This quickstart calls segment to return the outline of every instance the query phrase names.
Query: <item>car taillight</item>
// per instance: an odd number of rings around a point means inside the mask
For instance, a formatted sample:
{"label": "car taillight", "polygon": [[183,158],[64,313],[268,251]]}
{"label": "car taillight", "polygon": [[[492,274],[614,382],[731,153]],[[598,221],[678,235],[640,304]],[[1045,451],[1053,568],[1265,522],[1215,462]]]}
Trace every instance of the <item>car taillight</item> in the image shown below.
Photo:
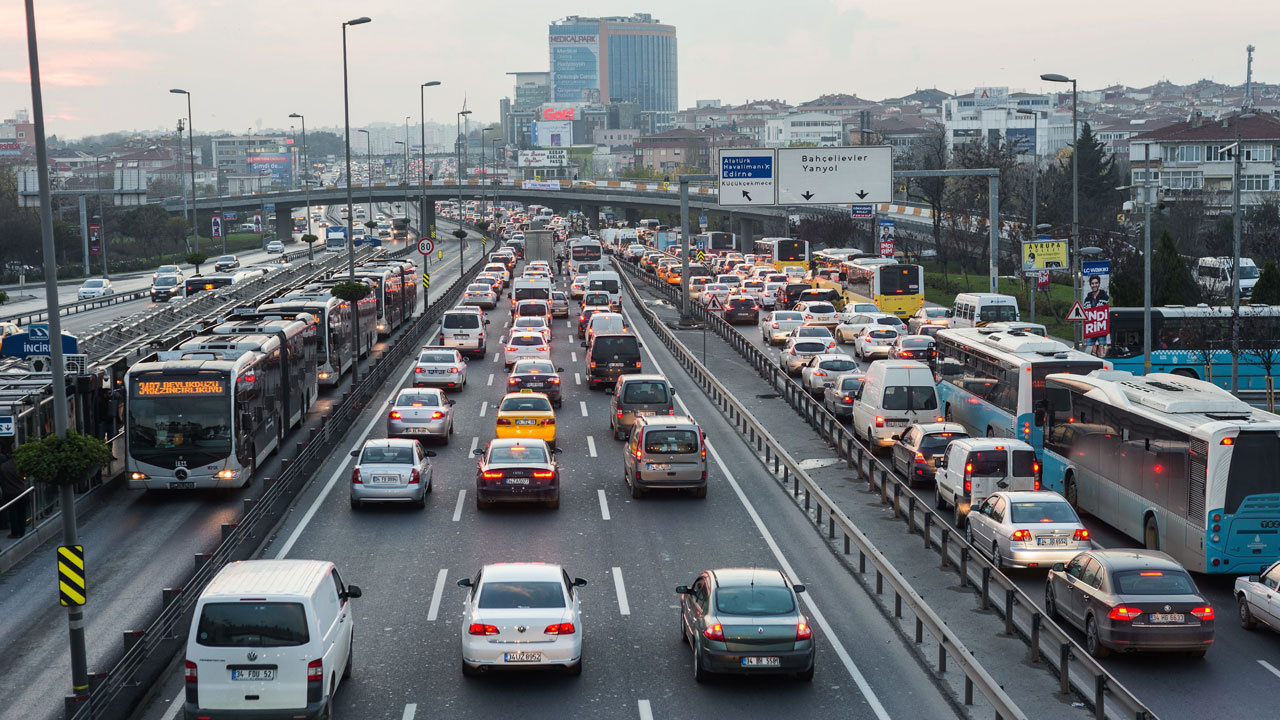
{"label": "car taillight", "polygon": [[875,419],[875,427],[881,428],[885,427],[885,419],[881,416],[877,416]]}
{"label": "car taillight", "polygon": [[703,630],[704,637],[710,640],[720,641],[724,641],[723,627],[718,623],[717,623]]}
{"label": "car taillight", "polygon": [[1077,541],[1086,541],[1090,539],[1090,534],[1088,530],[1084,528],[1079,528],[1074,531],[1073,539]]}
{"label": "car taillight", "polygon": [[667,410],[667,414],[670,415],[675,415],[674,406],[669,406]]}
{"label": "car taillight", "polygon": [[431,416],[431,419],[441,419],[444,417],[444,413],[441,411],[434,411]]}
{"label": "car taillight", "polygon": [[419,367],[415,367],[414,372],[415,370],[415,374],[420,374],[424,372],[423,368]]}
{"label": "car taillight", "polygon": [[939,416],[934,420],[937,422],[942,422],[944,421],[944,417],[940,416]]}
{"label": "car taillight", "polygon": [[779,323],[775,322],[774,322],[770,324],[773,329],[778,329],[779,327]]}
{"label": "car taillight", "polygon": [[915,461],[921,463],[926,462],[925,456],[920,452],[915,452]]}
{"label": "car taillight", "polygon": [[616,416],[617,418],[621,418],[622,417],[624,413],[620,410],[616,412]]}
{"label": "car taillight", "polygon": [[1189,613],[1203,621],[1210,621],[1214,620],[1214,609],[1210,606],[1193,608]]}
{"label": "car taillight", "polygon": [[573,623],[560,623],[547,626],[543,634],[554,635],[570,635],[575,633],[576,629]]}
{"label": "car taillight", "polygon": [[851,396],[847,395],[846,395],[842,397],[842,402],[847,404],[851,404],[853,401]]}
{"label": "car taillight", "polygon": [[1135,608],[1119,606],[1112,609],[1108,615],[1110,619],[1120,621],[1130,621],[1142,614],[1142,610]]}
{"label": "car taillight", "polygon": [[497,627],[493,625],[476,623],[471,623],[467,632],[471,635],[479,636],[494,635],[500,634]]}
{"label": "car taillight", "polygon": [[538,346],[536,350],[542,352],[549,351],[549,347],[547,346]]}
{"label": "car taillight", "polygon": [[309,662],[307,666],[307,683],[320,682],[323,680],[323,659],[317,659]]}
{"label": "car taillight", "polygon": [[533,477],[539,479],[549,479],[554,477],[554,471],[533,471]]}
{"label": "car taillight", "polygon": [[353,471],[351,480],[352,484],[362,484],[359,468],[355,468]]}
{"label": "car taillight", "polygon": [[512,378],[508,380],[509,384],[510,385],[514,385],[521,381],[520,380],[516,378]]}
{"label": "car taillight", "polygon": [[545,418],[541,420],[541,424],[545,426],[550,425],[555,425],[556,421],[554,417],[552,418]]}
{"label": "car taillight", "polygon": [[420,473],[418,469],[415,468],[411,470],[411,475],[410,479],[409,484],[420,484]]}
{"label": "car taillight", "polygon": [[502,479],[504,475],[503,471],[483,471],[481,476],[485,479]]}
{"label": "car taillight", "polygon": [[389,415],[389,419],[401,419],[401,413],[398,411],[392,411]]}
{"label": "car taillight", "polygon": [[184,675],[186,683],[198,683],[198,669],[197,664],[189,660],[185,660]]}
{"label": "car taillight", "polygon": [[449,371],[452,374],[457,374],[459,373],[459,369],[455,367],[454,368],[450,368]]}
{"label": "car taillight", "polygon": [[805,314],[804,317],[805,320],[809,320],[813,319],[813,316],[809,314]]}
{"label": "car taillight", "polygon": [[811,375],[819,377],[824,377],[829,376],[827,372],[820,370],[815,370]]}
{"label": "car taillight", "polygon": [[511,421],[506,418],[496,418],[495,424],[499,426],[511,425]]}
{"label": "car taillight", "polygon": [[512,346],[507,346],[506,349],[507,352],[515,352],[516,348]]}
{"label": "car taillight", "polygon": [[1031,540],[1031,534],[1029,530],[1025,529],[1016,529],[1011,536],[1011,540],[1017,542],[1025,542]]}
{"label": "car taillight", "polygon": [[595,369],[597,366],[595,362],[591,362],[589,365],[590,370],[591,369]]}
{"label": "car taillight", "polygon": [[798,622],[795,640],[797,641],[810,639],[812,634],[811,629],[806,622]]}
{"label": "car taillight", "polygon": [[561,383],[561,379],[558,377],[552,377],[554,378],[550,378],[550,382],[553,384],[557,385]]}
{"label": "car taillight", "polygon": [[792,356],[796,356],[797,354],[795,348],[793,347],[790,351],[790,353]]}

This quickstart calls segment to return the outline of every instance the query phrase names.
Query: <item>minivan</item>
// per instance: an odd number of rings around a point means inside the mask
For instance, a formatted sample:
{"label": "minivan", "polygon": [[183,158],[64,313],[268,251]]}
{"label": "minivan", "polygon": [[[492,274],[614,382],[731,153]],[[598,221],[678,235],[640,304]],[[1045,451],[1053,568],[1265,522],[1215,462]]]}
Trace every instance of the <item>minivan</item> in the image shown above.
{"label": "minivan", "polygon": [[443,314],[438,344],[445,347],[455,348],[465,356],[483,358],[487,351],[485,327],[490,322],[479,313],[473,310],[451,309]]}
{"label": "minivan", "polygon": [[901,432],[909,425],[941,421],[933,373],[925,364],[912,360],[882,360],[871,363],[867,371],[863,385],[856,395],[852,413],[852,428],[855,435],[866,440],[874,450],[891,446],[894,442],[893,436]]}
{"label": "minivan", "polygon": [[700,426],[690,416],[638,417],[630,430],[624,452],[624,476],[633,498],[640,499],[648,490],[661,488],[674,489],[691,489],[697,498],[705,498],[707,493],[706,437]]}
{"label": "minivan", "polygon": [[674,397],[675,391],[664,376],[657,374],[628,374],[619,377],[610,392],[612,396],[610,404],[610,428],[616,440],[625,440],[630,428],[639,417],[659,415],[674,415]]}
{"label": "minivan", "polygon": [[540,278],[521,277],[512,280],[512,303],[522,300],[544,300],[550,303],[551,297],[552,283],[550,279]]}
{"label": "minivan", "polygon": [[[1229,299],[1232,291],[1233,281],[1233,261],[1231,257],[1202,257],[1197,260],[1196,279],[1209,297],[1216,299],[1220,298]],[[1259,269],[1251,258],[1240,257],[1240,293],[1242,298],[1249,298],[1260,276]]]}
{"label": "minivan", "polygon": [[944,455],[939,459],[935,477],[936,488],[935,503],[939,510],[951,505],[955,527],[962,527],[971,508],[979,506],[990,495],[999,491],[1039,491],[1041,483],[1041,466],[1033,448],[1024,441],[1005,438],[965,438],[951,441]]}
{"label": "minivan", "polygon": [[325,561],[268,559],[233,562],[222,568],[202,592],[195,607],[186,646],[184,716],[188,719],[211,717],[331,717],[333,697],[341,681],[351,676],[354,616],[348,600],[361,597],[360,587],[344,584],[333,563]]}
{"label": "minivan", "polygon": [[615,311],[620,311],[622,306],[621,291],[621,282],[619,276],[615,271],[603,271],[588,272],[586,292],[605,292],[609,294],[611,308]]}
{"label": "minivan", "polygon": [[585,359],[588,388],[594,389],[601,385],[615,381],[621,375],[642,372],[639,338],[629,333],[601,333],[594,336],[587,350]]}
{"label": "minivan", "polygon": [[585,340],[581,343],[582,347],[588,347],[594,336],[603,333],[622,333],[628,331],[624,316],[619,313],[603,311],[594,313],[587,319],[585,333]]}
{"label": "minivan", "polygon": [[1019,322],[1019,315],[1017,299],[1009,295],[993,293],[962,293],[955,296],[950,323],[950,328],[960,328],[981,327],[994,322]]}

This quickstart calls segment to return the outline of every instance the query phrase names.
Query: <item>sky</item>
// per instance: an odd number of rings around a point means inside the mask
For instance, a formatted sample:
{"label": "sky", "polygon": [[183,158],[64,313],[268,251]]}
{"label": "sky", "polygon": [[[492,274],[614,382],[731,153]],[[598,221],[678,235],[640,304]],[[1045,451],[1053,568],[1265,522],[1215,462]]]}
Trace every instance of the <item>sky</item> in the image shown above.
{"label": "sky", "polygon": [[[1062,88],[1039,80],[1039,73],[1052,72],[1078,77],[1082,90],[1121,83],[1140,87],[1163,79],[1182,84],[1205,78],[1232,83],[1244,82],[1247,44],[1255,45],[1254,79],[1280,83],[1280,25],[1274,0],[1228,0],[1220,6],[1187,0],[1078,0],[1074,2],[914,0],[906,3],[858,0],[597,0],[575,3],[552,0],[365,0],[359,3],[322,0],[35,0],[47,132],[67,139],[112,131],[170,130],[186,112],[184,99],[167,91],[178,86],[192,93],[195,132],[286,129],[292,112],[305,114],[309,128],[342,125],[341,22],[363,13],[373,22],[348,29],[352,126],[419,118],[419,84],[438,79],[443,85],[427,89],[427,119],[451,123],[465,100],[474,120],[497,121],[499,99],[513,95],[511,72],[548,70],[547,24],[568,15],[628,15],[643,11],[678,29],[680,107],[708,98],[734,103],[774,97],[795,104],[826,93],[845,92],[872,99],[901,96],[925,87],[968,93],[976,86],[1005,86],[1034,93]],[[23,4],[12,0],[0,7],[0,118],[32,105]]]}

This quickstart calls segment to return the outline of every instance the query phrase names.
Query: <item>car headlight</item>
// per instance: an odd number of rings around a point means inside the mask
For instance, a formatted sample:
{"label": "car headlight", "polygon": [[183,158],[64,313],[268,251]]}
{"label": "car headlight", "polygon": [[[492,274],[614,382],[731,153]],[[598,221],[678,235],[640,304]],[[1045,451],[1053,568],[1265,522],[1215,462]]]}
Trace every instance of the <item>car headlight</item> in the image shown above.
{"label": "car headlight", "polygon": [[144,480],[149,478],[146,474],[139,472],[133,472],[130,476],[131,479],[136,481],[139,480]]}

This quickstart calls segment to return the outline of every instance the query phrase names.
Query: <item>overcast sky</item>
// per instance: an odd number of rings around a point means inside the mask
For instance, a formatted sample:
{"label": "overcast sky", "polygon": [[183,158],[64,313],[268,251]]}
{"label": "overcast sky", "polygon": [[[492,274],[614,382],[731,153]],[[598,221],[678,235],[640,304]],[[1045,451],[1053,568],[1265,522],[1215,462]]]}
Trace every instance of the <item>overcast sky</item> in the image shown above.
{"label": "overcast sky", "polygon": [[[48,131],[69,138],[110,131],[170,129],[187,110],[181,97],[167,93],[174,86],[192,91],[196,132],[288,127],[291,111],[306,114],[309,128],[342,124],[341,21],[366,13],[374,22],[349,29],[352,123],[417,121],[419,83],[440,79],[442,87],[428,89],[427,119],[452,122],[465,97],[477,120],[497,120],[499,99],[512,94],[510,72],[548,69],[547,23],[570,14],[619,16],[645,11],[678,29],[680,107],[708,97],[732,103],[773,97],[796,103],[833,91],[874,99],[899,96],[927,86],[960,93],[988,85],[1038,92],[1053,87],[1037,80],[1042,71],[1078,76],[1083,89],[1118,83],[1141,86],[1163,79],[1185,84],[1203,78],[1235,83],[1244,81],[1247,43],[1256,44],[1254,78],[1280,82],[1280,14],[1274,0],[1229,0],[1221,5],[1185,0],[1078,0],[1074,2],[914,0],[906,3],[858,0],[596,0],[574,3],[551,0],[364,0],[35,0]],[[31,105],[23,3],[10,0],[0,8],[0,118]]]}

